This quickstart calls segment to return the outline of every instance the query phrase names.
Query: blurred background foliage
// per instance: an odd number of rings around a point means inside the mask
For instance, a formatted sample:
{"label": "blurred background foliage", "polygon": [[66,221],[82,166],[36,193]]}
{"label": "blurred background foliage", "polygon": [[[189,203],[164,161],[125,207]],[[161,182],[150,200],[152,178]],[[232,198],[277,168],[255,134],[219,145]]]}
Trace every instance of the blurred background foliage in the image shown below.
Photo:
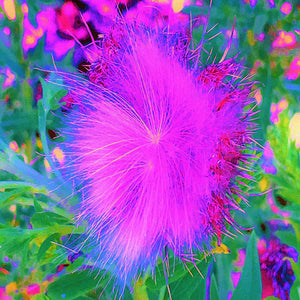
{"label": "blurred background foliage", "polygon": [[[61,118],[69,104],[66,92],[61,86],[48,83],[57,79],[46,70],[62,70],[66,72],[86,72],[86,61],[81,49],[90,45],[91,36],[97,37],[105,31],[104,23],[116,11],[112,1],[104,0],[96,1],[2,0],[0,15],[0,134],[0,299],[98,299],[99,295],[104,299],[114,299],[113,283],[108,274],[95,281],[95,273],[85,265],[84,253],[75,253],[64,247],[65,240],[72,238],[76,239],[85,229],[74,225],[72,206],[78,201],[72,187],[62,185],[59,167],[64,161],[63,150],[59,147]],[[245,194],[250,203],[240,202],[245,213],[237,212],[235,218],[241,227],[234,240],[224,236],[221,245],[215,247],[213,255],[188,268],[177,262],[175,272],[169,281],[172,299],[238,299],[300,299],[300,272],[298,258],[300,235],[300,113],[299,105],[300,83],[299,4],[295,1],[228,1],[214,0],[209,15],[209,29],[216,25],[206,36],[201,61],[205,67],[211,48],[217,61],[221,58],[232,35],[231,48],[226,58],[238,55],[254,80],[253,95],[257,103],[255,107],[259,128],[254,136],[261,150],[257,152],[258,161],[253,167],[254,182],[250,180],[243,182],[251,188]],[[203,18],[207,17],[210,3],[203,1],[185,1],[175,0],[167,4],[154,3],[158,6],[169,5],[180,21],[192,17],[198,25],[193,28],[193,43],[199,43],[203,35]],[[124,299],[168,299],[169,295],[161,262],[157,262],[157,280],[147,277],[138,281],[132,294],[127,288],[124,293]],[[124,5],[128,5],[129,11],[139,8],[137,1],[119,1],[119,9],[125,14]],[[81,14],[88,19],[89,32],[78,18]],[[66,7],[72,5],[72,13],[68,15]]]}

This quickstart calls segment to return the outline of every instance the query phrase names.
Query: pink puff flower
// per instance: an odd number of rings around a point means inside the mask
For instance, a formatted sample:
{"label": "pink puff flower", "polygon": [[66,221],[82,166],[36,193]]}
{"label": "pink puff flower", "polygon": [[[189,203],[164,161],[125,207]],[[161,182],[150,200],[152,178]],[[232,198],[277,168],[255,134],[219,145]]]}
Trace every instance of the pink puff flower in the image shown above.
{"label": "pink puff flower", "polygon": [[148,272],[154,274],[157,260],[164,257],[170,250],[178,259],[193,259],[197,253],[210,251],[214,240],[221,241],[221,235],[227,231],[225,225],[229,223],[235,225],[230,213],[239,208],[234,196],[243,197],[235,179],[239,176],[249,178],[246,171],[252,155],[244,153],[250,147],[253,125],[250,121],[251,113],[245,109],[253,101],[249,95],[252,83],[242,76],[242,67],[231,58],[205,67],[197,67],[197,56],[189,50],[190,36],[179,33],[164,33],[141,28],[136,29],[122,24],[112,28],[100,45],[98,61],[92,64],[88,80],[69,75],[63,75],[74,101],[72,111],[66,116],[66,128],[63,133],[66,137],[64,149],[66,162],[65,175],[69,181],[74,181],[80,192],[81,201],[76,220],[88,224],[84,243],[73,247],[83,251],[96,268],[108,270],[118,278],[118,285],[132,285],[139,276]]}

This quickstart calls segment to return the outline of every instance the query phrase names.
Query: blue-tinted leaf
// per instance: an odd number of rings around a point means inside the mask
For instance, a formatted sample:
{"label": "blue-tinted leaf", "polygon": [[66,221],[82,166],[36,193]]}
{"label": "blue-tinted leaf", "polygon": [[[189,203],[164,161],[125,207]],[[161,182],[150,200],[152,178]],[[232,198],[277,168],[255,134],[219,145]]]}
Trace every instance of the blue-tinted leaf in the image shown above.
{"label": "blue-tinted leaf", "polygon": [[261,272],[260,269],[259,258],[256,243],[256,236],[253,230],[248,243],[246,252],[246,256],[243,268],[239,282],[232,296],[231,300],[261,300],[262,292]]}
{"label": "blue-tinted leaf", "polygon": [[[41,86],[42,84],[43,95],[42,100],[43,108],[46,114],[47,114],[49,110],[54,110],[60,107],[59,102],[60,99],[67,94],[67,91],[64,89],[59,85],[48,83],[42,78],[40,78]],[[54,75],[50,75],[49,79],[50,81],[52,80]]]}
{"label": "blue-tinted leaf", "polygon": [[267,15],[263,14],[259,14],[261,15],[256,16],[254,26],[254,32],[255,34],[259,34],[263,32],[263,29],[265,25],[266,24],[268,19]]}
{"label": "blue-tinted leaf", "polygon": [[204,12],[204,11],[203,7],[194,5],[189,6],[185,7],[184,7],[181,12],[185,14],[191,15],[193,17],[199,16],[203,14]]}
{"label": "blue-tinted leaf", "polygon": [[217,285],[216,280],[214,275],[212,275],[211,280],[210,296],[210,300],[217,300],[221,299],[219,297]]}

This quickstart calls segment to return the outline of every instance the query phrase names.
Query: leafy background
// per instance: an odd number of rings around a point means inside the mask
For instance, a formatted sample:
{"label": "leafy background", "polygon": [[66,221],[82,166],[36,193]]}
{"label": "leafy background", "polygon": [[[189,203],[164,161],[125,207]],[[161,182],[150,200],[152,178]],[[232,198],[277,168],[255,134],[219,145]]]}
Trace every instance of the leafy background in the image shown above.
{"label": "leafy background", "polygon": [[[85,229],[74,225],[72,207],[79,200],[72,193],[72,187],[60,187],[61,176],[57,166],[63,162],[63,153],[59,146],[61,139],[58,133],[66,101],[60,101],[66,94],[66,90],[47,82],[56,80],[55,76],[40,70],[57,68],[69,72],[74,72],[82,67],[76,60],[74,48],[74,40],[58,37],[51,42],[39,25],[37,16],[41,11],[62,7],[65,2],[48,0],[25,1],[1,0],[0,16],[0,108],[0,299],[99,299],[114,299],[113,285],[108,273],[100,281],[94,279],[95,275],[90,269],[84,267],[84,255],[73,253],[64,247],[64,243],[69,237],[76,238]],[[253,95],[257,102],[256,111],[259,128],[255,136],[262,150],[256,152],[258,159],[253,172],[254,182],[244,182],[252,188],[245,194],[251,205],[239,202],[246,213],[236,213],[235,220],[245,229],[233,239],[223,237],[221,246],[216,245],[212,256],[202,259],[197,266],[201,273],[192,265],[186,268],[176,261],[175,273],[169,279],[169,286],[173,299],[234,299],[285,299],[274,291],[274,282],[266,277],[263,264],[265,257],[279,257],[290,262],[295,278],[294,284],[288,271],[281,273],[282,277],[276,280],[277,271],[270,268],[274,281],[286,283],[292,300],[300,299],[300,271],[295,248],[299,250],[300,230],[300,123],[299,94],[300,90],[299,21],[299,5],[294,1],[228,1],[214,0],[211,8],[209,25],[219,24],[210,36],[220,32],[219,36],[208,41],[204,46],[213,49],[215,55],[220,58],[226,47],[236,18],[229,58],[237,54],[257,82],[253,88]],[[170,299],[161,263],[158,261],[156,281],[149,277],[138,280],[132,294],[126,288],[123,299]],[[199,18],[207,15],[209,5],[200,1],[191,1],[179,14]],[[201,41],[203,26],[198,26],[193,31],[194,42]],[[56,51],[60,42],[68,49],[62,56]],[[281,255],[283,245],[287,245],[291,255]],[[276,247],[272,253],[269,246],[270,241],[275,241]],[[174,0],[173,7],[180,5],[181,1]]]}

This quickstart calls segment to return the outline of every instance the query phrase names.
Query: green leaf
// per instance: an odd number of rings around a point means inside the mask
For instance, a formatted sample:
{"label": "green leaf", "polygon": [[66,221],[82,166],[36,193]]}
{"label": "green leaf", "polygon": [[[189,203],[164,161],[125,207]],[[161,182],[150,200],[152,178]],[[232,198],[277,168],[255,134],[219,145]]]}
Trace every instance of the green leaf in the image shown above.
{"label": "green leaf", "polygon": [[[16,111],[8,112],[4,115],[1,123],[1,127],[5,130],[13,130],[16,132],[23,132],[27,130],[32,131],[36,131],[38,128],[38,121],[37,114],[36,110],[35,110],[28,112],[24,112]],[[0,107],[1,110],[3,108],[1,107]]]}
{"label": "green leaf", "polygon": [[[66,299],[70,300],[75,299],[86,294],[88,292],[96,289],[100,285],[105,286],[107,282],[111,277],[107,274],[102,278],[100,273],[98,278],[95,278],[95,272],[93,273],[89,270],[85,270],[83,271],[79,271],[69,274],[64,275],[59,278],[48,286],[47,293],[50,299],[57,300],[62,299],[66,300]],[[100,277],[102,279],[99,283]]]}
{"label": "green leaf", "polygon": [[254,32],[255,34],[259,34],[263,32],[264,27],[267,22],[268,17],[264,14],[262,14],[258,15],[255,19],[254,28]]}
{"label": "green leaf", "polygon": [[41,259],[45,254],[49,248],[54,244],[50,243],[53,241],[60,242],[60,235],[57,233],[55,233],[46,238],[46,239],[41,245],[37,255],[37,260],[40,261]]}
{"label": "green leaf", "polygon": [[36,212],[43,212],[44,211],[42,207],[39,203],[37,199],[35,197],[34,202],[34,207]]}
{"label": "green leaf", "polygon": [[260,269],[259,258],[256,243],[256,236],[254,231],[253,231],[248,242],[246,252],[246,256],[243,269],[241,275],[239,282],[236,289],[233,293],[231,300],[261,300],[262,292],[261,272]]}
{"label": "green leaf", "polygon": [[36,239],[40,240],[41,239],[46,239],[49,235],[57,232],[61,235],[69,234],[75,232],[82,233],[84,229],[82,228],[76,228],[72,225],[67,225],[57,224],[45,228],[33,229],[25,229],[17,227],[13,227],[3,226],[2,227],[0,223],[0,240],[1,250],[8,255],[9,254],[20,253],[24,252],[26,247],[28,248],[28,243]]}
{"label": "green leaf", "polygon": [[[28,164],[22,161],[15,152],[10,149],[8,145],[1,137],[2,136],[1,127],[0,130],[0,169],[12,174],[24,180],[29,182],[15,181],[6,181],[0,182],[0,188],[8,189],[9,188],[26,188],[28,187],[33,189],[32,192],[49,194],[49,190],[54,190],[56,183],[52,179],[52,181],[42,175]],[[52,198],[59,201],[62,199],[54,194],[57,192],[55,192],[50,194]],[[39,185],[35,184],[38,181]]]}
{"label": "green leaf", "polygon": [[193,17],[194,17],[198,16],[203,15],[204,10],[203,7],[198,6],[194,5],[189,5],[191,6],[184,7],[181,11],[182,13],[190,15]]}
{"label": "green leaf", "polygon": [[218,284],[219,295],[222,300],[227,299],[227,297],[226,296],[229,290],[233,289],[232,283],[230,275],[232,271],[232,269],[233,259],[237,256],[233,255],[233,251],[234,247],[236,247],[234,243],[234,246],[230,246],[232,253],[228,255],[216,255],[215,258],[215,263],[214,276],[216,277]]}
{"label": "green leaf", "polygon": [[[42,103],[46,114],[51,110],[55,110],[59,108],[60,107],[59,102],[60,99],[67,94],[67,90],[64,89],[59,85],[52,84],[47,82],[42,78],[40,76],[40,80],[42,87],[43,92]],[[50,81],[55,79],[53,77],[52,73],[49,78]]]}
{"label": "green leaf", "polygon": [[206,283],[207,271],[209,263],[204,261],[197,265],[197,266],[201,274],[199,274],[197,270],[189,270],[193,273],[193,277],[188,271],[185,276],[181,277],[179,280],[175,281],[170,284],[171,295],[173,300],[180,300],[184,299],[189,300],[204,300],[206,292]]}
{"label": "green leaf", "polygon": [[28,17],[30,22],[34,27],[38,27],[37,21],[36,20],[36,16],[39,11],[39,7],[36,2],[37,1],[29,1],[27,2],[29,6],[28,15]]}
{"label": "green leaf", "polygon": [[34,229],[41,228],[45,227],[52,226],[55,224],[60,224],[58,225],[65,224],[72,222],[67,218],[61,215],[51,212],[37,212],[32,216],[31,221],[31,223]]}
{"label": "green leaf", "polygon": [[71,273],[79,269],[80,269],[81,265],[82,267],[86,261],[86,257],[83,255],[81,256],[80,256],[72,263],[68,266],[66,270],[67,270],[67,272]]}
{"label": "green leaf", "polygon": [[142,278],[140,278],[135,284],[133,292],[133,297],[134,299],[143,300],[149,300],[147,292],[147,288],[145,284],[144,283]]}
{"label": "green leaf", "polygon": [[[3,74],[0,74],[0,88],[1,86],[0,93],[0,98],[3,99],[3,94],[4,96],[5,89],[3,89],[3,84],[5,80],[5,78]],[[0,120],[1,120],[4,114],[4,110],[6,105],[5,106],[4,100],[2,103],[1,101],[0,108],[1,106],[0,115]]]}
{"label": "green leaf", "polygon": [[75,299],[76,300],[94,300],[96,299],[88,296],[80,296]]}
{"label": "green leaf", "polygon": [[13,52],[11,47],[7,47],[2,41],[2,39],[0,39],[0,47],[1,51],[0,60],[0,65],[3,66],[8,66],[12,71],[14,73],[20,78],[25,78],[25,74],[24,65],[20,63],[20,62]]}
{"label": "green leaf", "polygon": [[[51,110],[54,110],[60,107],[59,101],[65,94],[66,96],[67,91],[62,89],[59,85],[51,85],[44,80],[45,79],[40,78],[40,83],[41,81],[43,91],[43,95],[42,99],[38,103],[38,109],[39,129],[41,140],[43,147],[44,153],[49,159],[48,161],[52,170],[54,170],[56,177],[63,181],[63,179],[60,173],[57,168],[56,168],[51,156],[46,133],[46,124],[48,112]],[[49,79],[51,81],[51,74]]]}
{"label": "green leaf", "polygon": [[1,181],[0,184],[0,189],[14,189],[16,188],[21,189],[24,191],[29,191],[35,193],[39,193],[42,189],[44,193],[46,190],[44,187],[37,185],[33,183],[28,182],[16,181]]}
{"label": "green leaf", "polygon": [[51,55],[49,54],[47,55],[46,56],[44,51],[45,47],[46,36],[44,35],[39,39],[37,44],[34,48],[30,49],[29,50],[27,54],[28,59],[32,62],[36,61],[40,62],[44,62],[47,57]]}
{"label": "green leaf", "polygon": [[216,280],[214,275],[212,275],[211,280],[210,296],[210,300],[217,300],[221,299],[219,297],[217,285]]}
{"label": "green leaf", "polygon": [[[169,276],[168,277],[168,283],[170,284],[178,280],[183,277],[188,273],[190,277],[189,270],[193,273],[195,272],[197,273],[196,269],[193,263],[187,262],[186,263],[186,267],[181,260],[175,259],[174,263],[174,260],[170,255],[169,260],[169,270],[173,270],[174,268],[174,273]],[[159,290],[166,285],[166,280],[164,266],[161,261],[157,264],[157,266],[155,272],[156,276],[155,277],[155,282],[152,277],[148,277],[145,281],[145,285],[150,289]],[[197,266],[200,270],[202,273],[201,267],[207,268],[206,264],[209,264],[209,259],[208,257],[207,262],[201,261],[196,263]],[[204,257],[198,257],[198,259],[202,259]]]}
{"label": "green leaf", "polygon": [[15,227],[3,227],[5,228],[0,228],[0,239],[1,251],[7,255],[11,255],[17,253],[24,253],[28,250],[28,246],[29,242],[38,236],[38,233],[31,230],[27,230]]}
{"label": "green leaf", "polygon": [[274,234],[280,239],[281,243],[287,244],[289,246],[293,247],[297,249],[297,238],[294,233],[285,231],[278,231]]}
{"label": "green leaf", "polygon": [[33,300],[49,300],[49,298],[44,294],[37,294],[33,296],[32,295],[30,299]]}
{"label": "green leaf", "polygon": [[147,289],[147,293],[148,297],[149,300],[164,300],[167,292],[167,287],[165,286],[160,289],[162,290],[155,290]]}
{"label": "green leaf", "polygon": [[2,191],[4,192],[0,192],[0,205],[2,206],[4,204],[10,199],[14,198],[18,193],[15,192],[17,191],[8,191],[10,192]]}

